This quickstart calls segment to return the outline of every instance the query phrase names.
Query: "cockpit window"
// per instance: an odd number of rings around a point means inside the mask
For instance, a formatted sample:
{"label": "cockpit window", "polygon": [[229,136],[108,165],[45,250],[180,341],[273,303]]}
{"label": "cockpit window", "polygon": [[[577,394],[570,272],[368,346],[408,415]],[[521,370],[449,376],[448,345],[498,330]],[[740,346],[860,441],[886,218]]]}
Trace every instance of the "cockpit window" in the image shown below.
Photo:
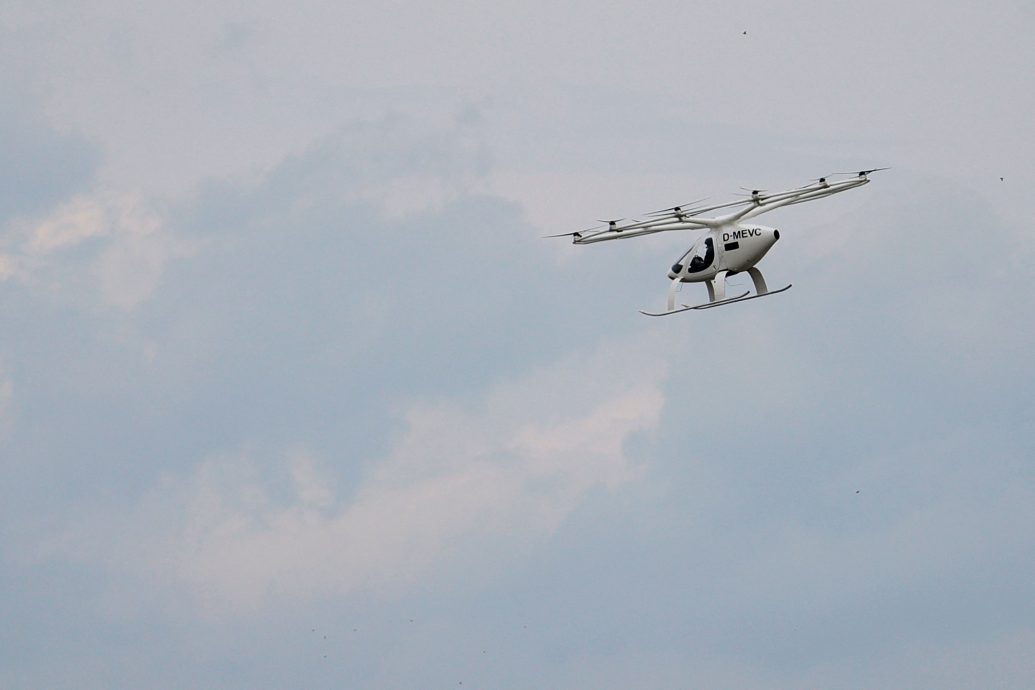
{"label": "cockpit window", "polygon": [[690,251],[685,258],[690,260],[687,266],[687,273],[693,273],[702,271],[708,268],[713,262],[715,255],[713,239],[709,236],[704,238],[702,242],[698,242]]}

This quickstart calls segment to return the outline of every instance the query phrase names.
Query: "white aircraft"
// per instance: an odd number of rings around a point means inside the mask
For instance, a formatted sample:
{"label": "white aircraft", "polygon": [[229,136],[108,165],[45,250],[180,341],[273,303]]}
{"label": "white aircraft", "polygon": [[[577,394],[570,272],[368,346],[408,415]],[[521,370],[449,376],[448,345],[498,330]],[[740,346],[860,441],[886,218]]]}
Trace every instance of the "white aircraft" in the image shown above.
{"label": "white aircraft", "polygon": [[[623,219],[606,221],[606,227],[548,236],[553,237],[572,236],[574,244],[586,244],[680,230],[707,230],[671,268],[668,275],[671,281],[666,312],[640,312],[649,316],[663,316],[690,310],[706,309],[779,293],[789,289],[791,285],[769,292],[764,278],[756,265],[780,237],[779,229],[742,222],[775,209],[822,198],[867,184],[869,174],[888,168],[878,168],[840,175],[852,175],[849,179],[829,181],[827,177],[819,178],[807,186],[771,194],[758,190],[751,191],[750,198],[706,207],[694,206],[703,200],[648,213],[651,219],[619,225]],[[698,305],[676,307],[676,293],[683,283],[702,283],[706,283],[709,301]],[[756,294],[749,297],[749,291],[730,297],[726,296],[725,278],[746,271],[751,277]],[[706,217],[701,214],[725,209],[725,215]]]}

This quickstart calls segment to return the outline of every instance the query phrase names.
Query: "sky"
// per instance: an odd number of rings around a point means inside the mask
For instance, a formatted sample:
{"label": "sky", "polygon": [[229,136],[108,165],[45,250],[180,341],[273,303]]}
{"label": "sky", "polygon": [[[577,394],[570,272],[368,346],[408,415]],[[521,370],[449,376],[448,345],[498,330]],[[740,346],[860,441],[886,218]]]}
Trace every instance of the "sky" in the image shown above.
{"label": "sky", "polygon": [[[1030,226],[1035,7],[1025,2],[446,2],[6,1],[0,4],[0,611],[0,688],[450,688],[596,690],[635,688],[1025,688],[1035,674],[1035,362],[1034,238]],[[541,237],[707,196],[722,201],[743,188],[784,189],[833,173],[886,166],[866,187],[764,216],[782,238],[760,265],[771,287],[795,286],[774,298],[654,320],[637,312],[664,306],[668,267],[695,238],[688,232],[583,247]],[[706,300],[703,287],[686,286],[688,300]]]}

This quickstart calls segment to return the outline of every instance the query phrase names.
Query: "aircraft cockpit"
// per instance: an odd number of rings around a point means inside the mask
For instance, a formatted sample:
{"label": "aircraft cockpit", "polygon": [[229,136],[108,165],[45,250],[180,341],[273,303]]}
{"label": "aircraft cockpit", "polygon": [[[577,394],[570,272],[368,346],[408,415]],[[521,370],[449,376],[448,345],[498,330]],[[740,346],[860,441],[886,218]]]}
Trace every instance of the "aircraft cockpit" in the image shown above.
{"label": "aircraft cockpit", "polygon": [[715,250],[713,237],[708,235],[699,239],[680,259],[672,268],[672,275],[683,273],[684,266],[688,274],[700,272],[710,267],[715,260]]}

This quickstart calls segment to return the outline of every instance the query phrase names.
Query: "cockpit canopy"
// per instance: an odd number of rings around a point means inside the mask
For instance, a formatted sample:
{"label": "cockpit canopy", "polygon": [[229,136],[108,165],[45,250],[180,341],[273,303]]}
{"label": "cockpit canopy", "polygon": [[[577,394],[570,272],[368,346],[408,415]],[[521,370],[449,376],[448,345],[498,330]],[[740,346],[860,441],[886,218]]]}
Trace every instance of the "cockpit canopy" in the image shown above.
{"label": "cockpit canopy", "polygon": [[713,238],[709,235],[701,238],[691,247],[689,251],[680,258],[679,262],[672,266],[672,272],[678,274],[682,272],[685,266],[687,274],[699,272],[704,270],[711,266],[715,257],[715,250]]}

